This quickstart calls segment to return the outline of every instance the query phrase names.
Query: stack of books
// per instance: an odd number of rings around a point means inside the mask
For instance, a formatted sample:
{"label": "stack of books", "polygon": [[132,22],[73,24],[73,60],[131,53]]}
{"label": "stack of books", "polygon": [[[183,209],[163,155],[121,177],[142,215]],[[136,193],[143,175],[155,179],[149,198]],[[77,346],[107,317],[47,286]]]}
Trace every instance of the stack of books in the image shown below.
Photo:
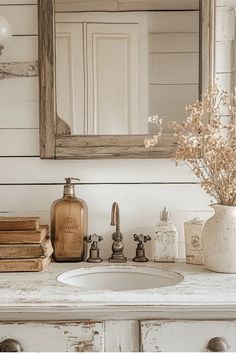
{"label": "stack of books", "polygon": [[40,225],[39,217],[0,217],[0,272],[32,271],[42,271],[50,263],[53,250],[49,235],[49,227],[46,225]]}

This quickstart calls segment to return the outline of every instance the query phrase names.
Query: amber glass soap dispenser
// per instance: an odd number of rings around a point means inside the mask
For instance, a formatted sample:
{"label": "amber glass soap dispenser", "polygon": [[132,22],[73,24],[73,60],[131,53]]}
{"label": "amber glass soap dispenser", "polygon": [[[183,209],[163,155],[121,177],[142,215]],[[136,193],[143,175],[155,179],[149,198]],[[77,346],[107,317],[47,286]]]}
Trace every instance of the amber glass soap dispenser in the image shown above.
{"label": "amber glass soap dispenser", "polygon": [[54,252],[53,257],[55,261],[64,262],[82,261],[84,258],[85,249],[84,244],[84,238],[87,233],[87,206],[85,202],[75,196],[75,189],[72,183],[73,180],[77,180],[79,179],[70,177],[65,179],[66,183],[64,186],[64,193],[63,198],[57,200],[52,204],[51,211],[51,233]]}

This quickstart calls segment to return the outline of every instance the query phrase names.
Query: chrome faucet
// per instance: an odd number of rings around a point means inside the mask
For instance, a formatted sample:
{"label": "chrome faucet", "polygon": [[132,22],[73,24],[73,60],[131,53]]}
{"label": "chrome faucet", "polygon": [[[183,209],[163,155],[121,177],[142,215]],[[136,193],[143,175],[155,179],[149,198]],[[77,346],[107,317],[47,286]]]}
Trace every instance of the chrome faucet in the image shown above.
{"label": "chrome faucet", "polygon": [[119,207],[118,205],[115,201],[112,206],[111,217],[111,224],[112,226],[116,226],[116,230],[112,235],[113,242],[112,247],[112,254],[110,258],[109,257],[109,262],[116,263],[124,263],[128,260],[127,259],[123,254],[124,245],[122,241],[123,240],[123,236],[121,232],[120,231],[120,216]]}

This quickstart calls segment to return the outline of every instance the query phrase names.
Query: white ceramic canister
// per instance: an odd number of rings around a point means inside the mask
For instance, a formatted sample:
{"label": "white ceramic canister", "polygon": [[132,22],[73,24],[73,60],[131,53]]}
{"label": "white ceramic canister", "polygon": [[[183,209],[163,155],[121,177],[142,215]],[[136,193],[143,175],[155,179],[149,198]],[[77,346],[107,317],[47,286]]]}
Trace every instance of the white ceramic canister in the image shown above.
{"label": "white ceramic canister", "polygon": [[207,269],[217,272],[228,273],[236,273],[236,206],[227,206],[216,204],[210,205],[215,211],[214,216],[207,220],[204,226],[203,231],[203,247],[204,263]]}

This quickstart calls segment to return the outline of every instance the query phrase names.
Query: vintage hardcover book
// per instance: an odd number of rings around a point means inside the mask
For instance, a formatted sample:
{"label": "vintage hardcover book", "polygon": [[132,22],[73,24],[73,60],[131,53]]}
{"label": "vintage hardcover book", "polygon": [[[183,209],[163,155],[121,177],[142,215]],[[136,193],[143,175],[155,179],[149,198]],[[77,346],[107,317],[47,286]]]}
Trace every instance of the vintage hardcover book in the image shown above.
{"label": "vintage hardcover book", "polygon": [[45,238],[48,234],[49,229],[47,225],[41,225],[38,230],[32,231],[34,230],[28,230],[24,231],[20,230],[12,231],[0,231],[0,244],[7,244],[12,243],[10,244],[21,243],[28,243],[41,243]]}
{"label": "vintage hardcover book", "polygon": [[4,244],[0,245],[0,259],[10,259],[10,258],[14,259],[41,258],[47,258],[51,256],[53,252],[51,241],[49,237],[47,237],[39,244]]}
{"label": "vintage hardcover book", "polygon": [[37,230],[39,227],[39,217],[0,217],[0,230],[4,231],[23,230]]}
{"label": "vintage hardcover book", "polygon": [[31,272],[29,271],[36,272],[41,271],[45,269],[48,265],[50,263],[51,259],[50,257],[46,258],[42,258],[22,259],[8,259],[0,260],[0,272]]}

